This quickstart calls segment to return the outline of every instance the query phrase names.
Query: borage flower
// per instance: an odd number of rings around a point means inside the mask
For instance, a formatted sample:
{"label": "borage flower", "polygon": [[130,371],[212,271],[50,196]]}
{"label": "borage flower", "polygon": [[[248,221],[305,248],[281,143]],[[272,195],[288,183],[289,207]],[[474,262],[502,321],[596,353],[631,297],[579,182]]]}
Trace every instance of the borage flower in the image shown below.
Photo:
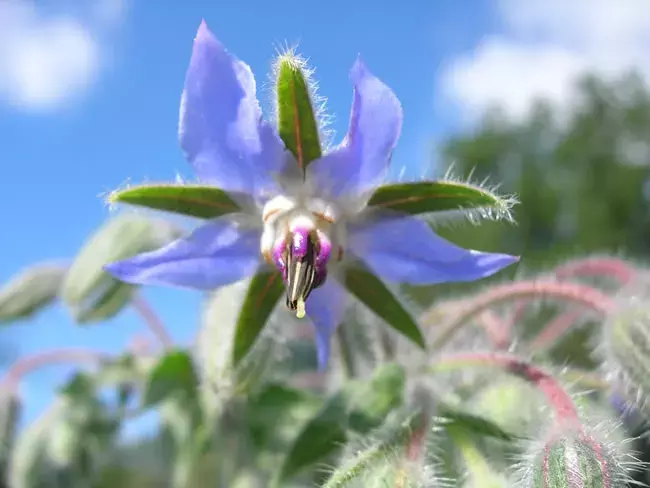
{"label": "borage flower", "polygon": [[[401,131],[402,109],[396,95],[357,59],[350,73],[354,91],[349,130],[342,144],[322,155],[317,138],[316,159],[306,153],[314,146],[301,145],[299,123],[287,135],[264,120],[256,94],[256,82],[249,67],[225,50],[203,22],[197,32],[181,102],[179,132],[181,146],[200,180],[226,191],[238,205],[238,211],[211,220],[188,236],[157,250],[106,266],[118,279],[135,284],[169,285],[210,290],[256,274],[263,266],[275,266],[285,283],[287,308],[301,317],[306,314],[314,325],[320,368],[328,362],[331,335],[342,319],[347,292],[340,277],[344,267],[361,265],[385,280],[418,285],[481,279],[517,261],[517,257],[463,249],[435,235],[427,223],[406,214],[369,205],[370,198],[386,177],[392,152]],[[289,56],[282,60],[290,65],[299,61]]]}

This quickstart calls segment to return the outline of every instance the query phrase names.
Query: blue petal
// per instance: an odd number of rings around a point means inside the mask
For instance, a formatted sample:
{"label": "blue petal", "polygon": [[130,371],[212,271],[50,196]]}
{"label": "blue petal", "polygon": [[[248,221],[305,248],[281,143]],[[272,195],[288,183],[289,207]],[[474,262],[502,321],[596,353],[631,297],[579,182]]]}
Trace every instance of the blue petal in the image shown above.
{"label": "blue petal", "polygon": [[410,216],[384,213],[350,226],[349,233],[348,250],[363,260],[379,276],[389,281],[420,285],[447,282],[457,282],[472,281],[489,276],[517,261],[518,257],[502,254],[488,253],[464,249],[436,235],[426,222]]}
{"label": "blue petal", "polygon": [[315,329],[315,339],[317,348],[318,364],[319,371],[323,371],[326,367],[329,361],[331,346],[331,337],[333,333],[343,320],[343,315],[345,311],[345,303],[346,293],[342,286],[335,280],[330,277],[321,287],[313,290],[306,302],[306,311]]}
{"label": "blue petal", "polygon": [[187,237],[175,241],[160,249],[107,265],[104,269],[119,279],[128,283],[144,285],[163,285],[205,290],[209,290],[238,281],[255,273],[260,263],[260,253],[259,249],[261,234],[259,229],[242,228],[239,224],[226,218],[222,218],[200,227]]}
{"label": "blue petal", "polygon": [[330,196],[336,197],[344,194],[365,193],[372,190],[384,181],[390,164],[390,157],[400,135],[402,122],[402,106],[392,90],[372,74],[359,58],[352,69],[350,75],[354,88],[353,102],[349,130],[341,146],[308,166],[308,178]]}
{"label": "blue petal", "polygon": [[262,120],[262,113],[256,95],[256,83],[250,68],[228,52],[214,36],[203,21],[195,38],[190,64],[181,101],[179,135],[181,146],[200,179],[228,191],[257,195],[276,190],[275,176],[284,166],[284,148],[279,137],[271,126]]}

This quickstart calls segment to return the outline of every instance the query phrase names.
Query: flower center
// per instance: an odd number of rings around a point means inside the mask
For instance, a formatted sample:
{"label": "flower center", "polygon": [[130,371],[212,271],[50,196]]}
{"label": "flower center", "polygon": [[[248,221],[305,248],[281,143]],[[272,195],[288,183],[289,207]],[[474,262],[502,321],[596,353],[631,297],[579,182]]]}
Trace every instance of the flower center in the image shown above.
{"label": "flower center", "polygon": [[303,228],[298,228],[289,234],[288,238],[279,241],[274,248],[274,260],[277,267],[283,274],[286,286],[286,303],[288,310],[295,311],[298,318],[302,318],[305,314],[305,303],[312,290],[322,285],[325,281],[327,273],[326,266],[331,249],[331,245],[325,236],[318,236],[318,231],[310,230]]}
{"label": "flower center", "polygon": [[[261,244],[261,250],[267,262],[274,264],[281,273],[285,283],[287,308],[295,313],[299,319],[305,316],[305,302],[313,290],[324,284],[327,276],[327,267],[333,247],[330,235],[335,235],[336,215],[330,208],[323,209],[316,201],[309,205],[298,205],[292,200],[285,197],[278,197],[266,205],[264,212],[264,232]],[[342,257],[342,249],[337,245],[339,261]]]}

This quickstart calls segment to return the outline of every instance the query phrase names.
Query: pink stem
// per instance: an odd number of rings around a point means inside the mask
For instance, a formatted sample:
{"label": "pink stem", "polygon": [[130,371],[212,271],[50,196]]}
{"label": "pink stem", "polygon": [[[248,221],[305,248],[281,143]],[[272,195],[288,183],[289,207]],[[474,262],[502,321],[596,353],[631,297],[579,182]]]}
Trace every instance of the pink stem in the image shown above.
{"label": "pink stem", "polygon": [[[622,287],[634,279],[636,271],[623,260],[615,258],[587,258],[567,263],[557,268],[554,273],[558,279],[568,279],[573,277],[594,276],[609,276],[615,278]],[[529,347],[534,350],[546,347],[567,332],[581,315],[581,310],[571,310],[557,317],[544,328],[530,343]]]}
{"label": "pink stem", "polygon": [[[427,437],[428,425],[428,419],[425,413],[423,411],[419,416],[418,423],[411,433],[406,446],[405,459],[408,462],[416,462],[422,457]],[[395,488],[405,488],[407,478],[406,471],[402,470],[398,475],[395,484]]]}
{"label": "pink stem", "polygon": [[521,281],[497,286],[492,288],[470,301],[466,309],[462,311],[448,324],[442,329],[432,345],[432,349],[437,349],[449,340],[457,330],[473,317],[484,310],[494,305],[512,300],[522,298],[547,296],[584,305],[599,313],[604,314],[608,313],[613,305],[612,299],[597,289],[585,285],[570,283],[561,283],[553,281]]}
{"label": "pink stem", "polygon": [[[634,279],[636,272],[628,263],[620,259],[604,257],[597,258],[591,257],[592,258],[581,259],[569,262],[557,267],[554,271],[555,277],[560,280],[565,280],[574,277],[597,276],[607,276],[612,277],[618,281],[620,285],[625,285]],[[522,300],[515,305],[515,309],[511,317],[505,326],[508,330],[513,327],[522,319],[529,300]]]}
{"label": "pink stem", "polygon": [[497,314],[490,310],[485,310],[478,316],[478,321],[485,331],[489,339],[495,348],[500,349],[507,349],[511,342],[510,328],[506,322],[500,318]]}
{"label": "pink stem", "polygon": [[522,319],[526,311],[529,301],[528,299],[524,300],[519,300],[515,303],[513,312],[510,316],[507,324],[509,329],[514,328]]}
{"label": "pink stem", "polygon": [[579,416],[574,403],[569,395],[555,378],[539,367],[506,353],[459,353],[440,357],[437,362],[443,363],[454,362],[464,365],[489,366],[498,366],[504,368],[507,372],[521,377],[536,386],[544,395],[554,411],[557,423],[562,425],[569,424],[579,425]]}
{"label": "pink stem", "polygon": [[567,332],[571,327],[583,314],[583,310],[571,310],[560,315],[546,325],[540,333],[536,337],[532,339],[528,345],[530,350],[537,350],[546,348]]}
{"label": "pink stem", "polygon": [[136,292],[133,295],[131,303],[140,316],[154,335],[165,348],[173,348],[174,343],[165,326],[161,319],[142,296],[142,295]]}
{"label": "pink stem", "polygon": [[19,384],[23,377],[42,367],[63,363],[89,363],[96,364],[109,357],[103,353],[85,349],[59,349],[33,355],[18,359],[8,370],[0,381],[0,390],[6,392],[16,394]]}
{"label": "pink stem", "polygon": [[613,258],[588,258],[570,262],[556,268],[555,274],[558,279],[567,279],[572,277],[593,276],[607,276],[615,278],[621,285],[625,285],[634,279],[636,272],[630,265],[621,259]]}

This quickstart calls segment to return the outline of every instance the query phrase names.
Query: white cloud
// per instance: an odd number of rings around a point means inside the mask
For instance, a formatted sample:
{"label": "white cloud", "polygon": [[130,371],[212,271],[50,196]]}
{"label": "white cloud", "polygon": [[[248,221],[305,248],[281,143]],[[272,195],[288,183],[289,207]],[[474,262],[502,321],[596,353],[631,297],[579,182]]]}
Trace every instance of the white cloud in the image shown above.
{"label": "white cloud", "polygon": [[573,86],[577,77],[587,72],[595,72],[607,77],[619,75],[634,67],[650,79],[650,4],[645,0],[496,0],[498,13],[505,26],[503,33],[485,36],[472,53],[461,56],[448,65],[442,74],[441,85],[444,95],[460,105],[471,115],[476,115],[495,103],[503,106],[512,117],[521,117],[528,113],[534,98],[542,97],[562,106],[570,106],[573,98]]}
{"label": "white cloud", "polygon": [[48,110],[57,108],[69,101],[80,97],[97,78],[101,64],[101,43],[108,27],[116,22],[123,13],[123,0],[93,0],[91,15],[83,16],[63,13],[57,14],[42,13],[36,5],[25,0],[1,0],[0,5],[0,101],[21,109],[34,110]]}

